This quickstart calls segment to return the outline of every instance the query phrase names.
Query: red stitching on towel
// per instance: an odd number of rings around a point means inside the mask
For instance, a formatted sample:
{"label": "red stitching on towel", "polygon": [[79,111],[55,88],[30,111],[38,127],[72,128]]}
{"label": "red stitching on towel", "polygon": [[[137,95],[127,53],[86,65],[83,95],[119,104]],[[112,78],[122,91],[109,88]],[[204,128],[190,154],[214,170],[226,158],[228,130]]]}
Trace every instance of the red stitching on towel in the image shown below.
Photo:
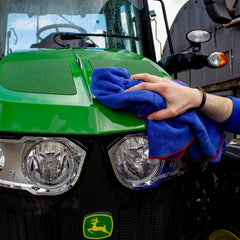
{"label": "red stitching on towel", "polygon": [[211,161],[217,158],[219,155],[223,146],[224,142],[224,135],[222,132],[222,142],[220,146],[216,155],[217,156],[213,156],[215,157],[208,159],[204,159],[207,161]]}
{"label": "red stitching on towel", "polygon": [[173,155],[182,151],[181,155],[176,158],[175,158],[170,159],[172,158],[168,159],[165,160],[172,161],[179,160],[183,155],[185,152],[188,146],[194,141],[195,137],[193,137],[189,143],[183,148],[179,150],[177,150],[177,151],[167,155],[159,157],[149,158],[150,159],[162,159],[167,158]]}

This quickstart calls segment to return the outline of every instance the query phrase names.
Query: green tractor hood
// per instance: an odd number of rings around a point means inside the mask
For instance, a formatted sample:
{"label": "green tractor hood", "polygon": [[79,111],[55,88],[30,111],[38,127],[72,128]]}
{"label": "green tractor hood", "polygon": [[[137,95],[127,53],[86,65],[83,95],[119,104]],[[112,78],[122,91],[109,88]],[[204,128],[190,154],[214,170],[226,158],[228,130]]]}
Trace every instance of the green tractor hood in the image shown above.
{"label": "green tractor hood", "polygon": [[144,121],[139,119],[132,113],[121,111],[114,111],[103,106],[93,95],[90,90],[91,75],[94,68],[109,67],[120,67],[125,68],[132,74],[143,72],[169,77],[160,67],[144,57],[126,51],[99,49],[76,49],[68,48],[66,49],[52,49],[36,50],[12,53],[5,57],[0,63],[0,131],[4,132],[27,133],[58,134],[98,134],[140,130],[145,129],[145,125]]}

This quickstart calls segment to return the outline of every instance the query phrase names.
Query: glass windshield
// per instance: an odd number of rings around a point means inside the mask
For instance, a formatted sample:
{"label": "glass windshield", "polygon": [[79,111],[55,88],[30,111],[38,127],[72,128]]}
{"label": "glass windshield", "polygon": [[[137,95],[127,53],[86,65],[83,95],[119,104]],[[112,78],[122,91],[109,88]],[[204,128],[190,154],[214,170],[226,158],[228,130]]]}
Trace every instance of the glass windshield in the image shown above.
{"label": "glass windshield", "polygon": [[57,0],[0,0],[0,34],[1,38],[0,43],[0,58],[16,50],[23,50],[33,48],[51,48],[74,47],[114,48],[127,50],[142,54],[142,39],[139,14],[143,7],[142,0]]}

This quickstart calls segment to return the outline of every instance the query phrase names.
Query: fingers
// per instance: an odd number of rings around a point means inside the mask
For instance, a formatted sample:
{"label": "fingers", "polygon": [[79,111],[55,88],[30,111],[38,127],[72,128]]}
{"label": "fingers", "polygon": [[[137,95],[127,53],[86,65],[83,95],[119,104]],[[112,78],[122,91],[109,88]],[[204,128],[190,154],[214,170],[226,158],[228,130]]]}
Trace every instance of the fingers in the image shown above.
{"label": "fingers", "polygon": [[168,108],[164,109],[163,109],[155,112],[149,115],[148,115],[147,119],[150,120],[154,121],[158,121],[166,119],[175,117],[176,116],[178,115],[175,112]]}
{"label": "fingers", "polygon": [[161,77],[160,77],[146,73],[141,73],[143,74],[136,74],[131,76],[130,79],[131,80],[140,80],[151,83],[157,83],[163,81],[168,81],[169,79]]}
{"label": "fingers", "polygon": [[158,86],[158,88],[156,88],[156,84],[152,83],[143,82],[128,89],[125,91],[140,90],[146,90],[156,92],[160,94],[161,94],[161,90]]}
{"label": "fingers", "polygon": [[160,95],[165,99],[166,103],[166,108],[155,112],[149,115],[148,118],[150,120],[154,120],[158,121],[166,119],[175,117],[183,113],[191,107],[192,98],[188,98],[185,96],[189,95],[189,88],[181,85],[169,79],[156,76],[145,73],[143,74],[136,74],[131,76],[129,80],[139,79],[145,81],[132,87],[125,91],[140,90],[146,90],[154,92]]}

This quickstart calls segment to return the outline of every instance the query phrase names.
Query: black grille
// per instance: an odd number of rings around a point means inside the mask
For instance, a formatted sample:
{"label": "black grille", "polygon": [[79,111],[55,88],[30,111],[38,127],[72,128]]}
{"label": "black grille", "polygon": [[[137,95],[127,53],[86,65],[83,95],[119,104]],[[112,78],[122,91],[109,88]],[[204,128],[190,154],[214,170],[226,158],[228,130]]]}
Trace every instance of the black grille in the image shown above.
{"label": "black grille", "polygon": [[[185,191],[186,179],[185,175],[167,181],[160,184],[155,188],[144,190],[130,190],[120,184],[116,178],[113,171],[109,160],[105,152],[105,145],[109,144],[105,137],[98,136],[86,137],[84,145],[88,148],[88,152],[81,175],[76,185],[66,193],[59,196],[49,197],[35,196],[23,191],[4,188],[0,188],[0,226],[1,228],[0,239],[7,240],[68,240],[84,239],[82,227],[85,215],[102,212],[106,212],[112,215],[114,223],[114,227],[112,235],[109,239],[128,240],[149,240],[153,239],[170,240],[175,240],[180,239],[186,229],[185,217],[186,197]],[[76,142],[81,142],[82,137],[74,140]]]}

